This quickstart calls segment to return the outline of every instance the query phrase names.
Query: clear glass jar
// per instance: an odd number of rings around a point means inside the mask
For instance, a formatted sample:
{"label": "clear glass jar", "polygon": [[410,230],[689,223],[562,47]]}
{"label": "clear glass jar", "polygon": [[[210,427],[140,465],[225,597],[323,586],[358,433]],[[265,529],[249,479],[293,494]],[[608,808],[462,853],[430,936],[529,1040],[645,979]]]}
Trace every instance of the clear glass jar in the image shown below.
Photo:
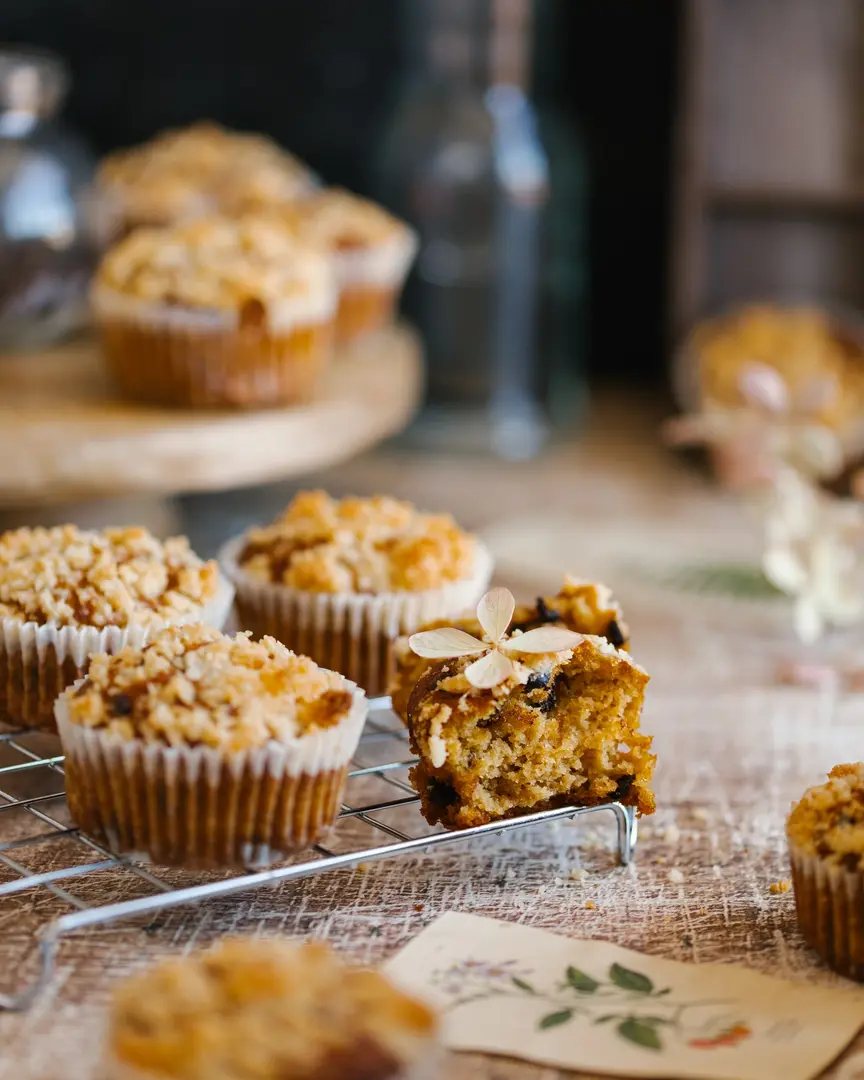
{"label": "clear glass jar", "polygon": [[420,325],[427,351],[427,402],[413,435],[424,446],[452,450],[487,450],[512,459],[532,457],[544,443],[550,427],[543,387],[549,382],[539,344],[543,223],[548,194],[548,162],[525,85],[530,58],[530,4],[525,0],[405,0],[410,75],[390,123],[379,167],[379,190],[382,200],[416,226],[422,239],[419,256],[405,295],[405,311]]}
{"label": "clear glass jar", "polygon": [[0,49],[0,349],[14,349],[44,346],[58,341],[85,323],[87,286],[98,257],[102,232],[100,216],[92,198],[93,163],[82,143],[55,120],[69,84],[64,64],[51,54]]}

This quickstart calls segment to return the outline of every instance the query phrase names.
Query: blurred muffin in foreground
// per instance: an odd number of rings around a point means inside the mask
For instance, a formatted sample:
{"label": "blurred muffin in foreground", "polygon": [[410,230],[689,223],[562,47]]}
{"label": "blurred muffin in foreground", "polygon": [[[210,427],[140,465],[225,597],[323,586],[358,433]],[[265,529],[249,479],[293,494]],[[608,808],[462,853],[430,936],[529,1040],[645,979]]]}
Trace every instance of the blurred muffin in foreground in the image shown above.
{"label": "blurred muffin in foreground", "polygon": [[101,163],[97,176],[99,187],[114,210],[123,233],[142,225],[169,225],[222,211],[232,212],[244,204],[269,205],[290,202],[313,191],[317,181],[308,167],[264,135],[230,131],[212,122],[203,121],[185,128],[166,131],[143,145],[109,154]]}
{"label": "blurred muffin in foreground", "polygon": [[425,1005],[401,992],[380,973],[345,965],[326,944],[297,945],[284,940],[237,938],[180,959],[166,961],[121,983],[115,992],[108,1031],[104,1074],[107,1080],[432,1080],[439,1074],[438,1019]]}
{"label": "blurred muffin in foreground", "polygon": [[114,247],[101,263],[90,295],[108,369],[123,393],[137,401],[181,407],[263,407],[307,401],[331,358],[334,315],[339,295],[327,256],[298,242],[287,228],[272,220],[209,218],[163,229],[140,229]]}

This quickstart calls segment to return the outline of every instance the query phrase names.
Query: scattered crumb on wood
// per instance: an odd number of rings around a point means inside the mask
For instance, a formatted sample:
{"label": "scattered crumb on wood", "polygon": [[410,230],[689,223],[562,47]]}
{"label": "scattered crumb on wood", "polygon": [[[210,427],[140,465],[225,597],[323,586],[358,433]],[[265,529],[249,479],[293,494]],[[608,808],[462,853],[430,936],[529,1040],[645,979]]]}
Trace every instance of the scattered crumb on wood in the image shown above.
{"label": "scattered crumb on wood", "polygon": [[588,910],[596,910],[597,906],[595,902],[589,899],[585,904],[585,908]]}
{"label": "scattered crumb on wood", "polygon": [[703,822],[708,822],[710,819],[710,815],[707,809],[703,807],[695,807],[692,812],[692,816],[697,820]]}
{"label": "scattered crumb on wood", "polygon": [[771,883],[769,887],[770,894],[781,894],[789,892],[791,887],[791,880],[787,879],[781,879]]}
{"label": "scattered crumb on wood", "polygon": [[662,836],[664,842],[668,844],[677,844],[681,838],[681,834],[680,830],[676,824],[672,824],[665,829]]}
{"label": "scattered crumb on wood", "polygon": [[587,876],[587,870],[580,867],[575,867],[570,869],[568,877],[572,880],[580,883],[584,881]]}
{"label": "scattered crumb on wood", "polygon": [[667,878],[668,881],[673,884],[683,884],[685,880],[684,875],[680,869],[674,867],[668,871]]}

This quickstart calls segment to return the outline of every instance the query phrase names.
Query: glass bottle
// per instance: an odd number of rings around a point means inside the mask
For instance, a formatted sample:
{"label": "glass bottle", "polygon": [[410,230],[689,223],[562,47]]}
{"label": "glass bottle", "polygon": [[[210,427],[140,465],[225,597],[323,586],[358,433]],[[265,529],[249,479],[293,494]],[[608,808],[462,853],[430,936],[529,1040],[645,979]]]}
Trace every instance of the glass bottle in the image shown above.
{"label": "glass bottle", "polygon": [[383,201],[418,227],[422,246],[405,297],[405,310],[420,326],[427,352],[427,402],[412,435],[423,446],[454,450],[490,450],[507,459],[531,458],[546,441],[549,427],[543,392],[547,377],[538,351],[543,219],[548,193],[548,164],[525,85],[530,59],[530,0],[404,0],[410,76],[386,136],[380,165],[379,190]]}
{"label": "glass bottle", "polygon": [[53,343],[85,323],[87,286],[98,255],[99,216],[90,193],[93,164],[82,144],[55,120],[67,88],[67,72],[59,59],[49,54],[17,50],[0,50],[0,348],[36,347]]}

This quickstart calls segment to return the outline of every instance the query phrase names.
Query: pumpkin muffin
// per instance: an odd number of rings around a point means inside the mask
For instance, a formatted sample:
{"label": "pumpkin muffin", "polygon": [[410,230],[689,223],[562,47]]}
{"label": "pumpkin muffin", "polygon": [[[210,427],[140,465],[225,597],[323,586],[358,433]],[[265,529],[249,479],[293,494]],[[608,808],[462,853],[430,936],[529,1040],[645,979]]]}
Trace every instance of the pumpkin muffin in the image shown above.
{"label": "pumpkin muffin", "polygon": [[326,250],[332,259],[339,291],[339,304],[336,320],[336,337],[338,342],[347,343],[384,326],[392,321],[401,290],[417,249],[417,236],[411,228],[376,204],[346,191],[334,188],[324,190],[293,205],[286,215],[300,241]]}
{"label": "pumpkin muffin", "polygon": [[[538,598],[534,604],[516,604],[510,630],[524,632],[545,625],[561,626],[576,632],[604,638],[617,648],[628,649],[630,633],[621,609],[608,587],[600,583],[591,582],[568,575],[557,594]],[[411,650],[408,636],[402,636],[394,645],[395,675],[390,688],[393,709],[403,720],[407,720],[408,701],[414,687],[433,662]],[[444,619],[425,624],[418,629],[423,631],[452,626],[480,638],[484,632],[475,612],[464,612],[456,620]]]}
{"label": "pumpkin muffin", "polygon": [[431,620],[450,616],[479,599],[491,576],[491,557],[477,538],[462,530],[449,515],[421,513],[412,504],[387,497],[334,499],[322,491],[301,492],[271,525],[253,529],[226,545],[220,557],[226,575],[235,583],[240,624],[257,636],[269,634],[361,684],[370,695],[385,693],[393,672],[392,644],[399,635],[409,633]]}
{"label": "pumpkin muffin", "polygon": [[864,982],[864,762],[836,766],[830,772],[826,783],[809,788],[793,808],[787,823],[787,831],[798,922],[803,937],[834,970],[853,979]]}
{"label": "pumpkin muffin", "polygon": [[457,627],[419,632],[410,638],[412,650],[432,662],[422,673],[408,699],[407,722],[411,746],[419,760],[410,775],[427,821],[461,829],[560,806],[594,805],[614,799],[647,815],[655,809],[650,783],[655,762],[650,738],[638,730],[648,674],[626,653],[599,637],[579,634],[560,625],[542,625],[524,632],[510,626],[515,604],[507,589],[494,589],[478,604],[478,621],[484,633],[482,640]]}
{"label": "pumpkin muffin", "polygon": [[131,854],[160,864],[196,867],[265,866],[313,843],[335,819],[340,807],[350,761],[366,716],[366,696],[343,677],[267,638],[256,644],[247,635],[227,636],[210,627],[197,624],[161,631],[147,646],[92,656],[87,675],[57,699],[56,718],[65,754],[67,801],[75,821],[87,833],[116,852]]}
{"label": "pumpkin muffin", "polygon": [[345,965],[328,946],[320,943],[297,945],[288,941],[236,938],[182,958],[165,961],[120,983],[113,998],[106,1049],[106,1080],[430,1080],[439,1073],[438,1019],[427,1007],[396,988],[380,972]]}
{"label": "pumpkin muffin", "polygon": [[259,407],[308,401],[330,359],[334,316],[339,295],[327,255],[298,243],[287,227],[272,220],[208,218],[167,228],[138,230],[110,250],[99,267],[91,293],[92,305],[109,371],[120,389],[132,399],[157,404],[191,407]]}
{"label": "pumpkin muffin", "polygon": [[317,181],[308,167],[265,136],[231,131],[206,120],[182,129],[165,131],[141,146],[115,152],[102,160],[96,177],[101,191],[119,219],[119,227],[124,234],[137,227],[170,225],[223,211],[231,212],[240,205],[276,205],[291,202],[313,191]]}
{"label": "pumpkin muffin", "polygon": [[0,534],[0,722],[55,730],[53,705],[60,692],[82,676],[93,653],[114,653],[128,645],[140,646],[155,632],[168,626],[205,619],[220,627],[230,611],[233,589],[219,574],[216,562],[203,562],[190,548],[185,536],[160,542],[143,527],[128,527],[91,531],[67,525],[53,528],[22,528]]}

